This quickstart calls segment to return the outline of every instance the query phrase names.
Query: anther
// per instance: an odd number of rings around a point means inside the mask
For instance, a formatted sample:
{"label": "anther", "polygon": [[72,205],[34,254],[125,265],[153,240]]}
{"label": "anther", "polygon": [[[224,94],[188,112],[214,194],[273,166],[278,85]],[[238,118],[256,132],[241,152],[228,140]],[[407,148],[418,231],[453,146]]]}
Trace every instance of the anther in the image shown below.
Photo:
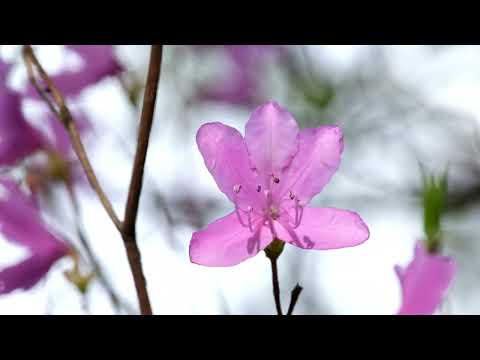
{"label": "anther", "polygon": [[260,192],[261,190],[261,185],[258,185],[256,189],[257,192]]}
{"label": "anther", "polygon": [[235,185],[234,184],[233,190],[237,195],[241,190],[242,186],[239,184]]}
{"label": "anther", "polygon": [[289,198],[292,200],[296,199],[295,198],[295,194],[292,193],[292,191],[289,191]]}
{"label": "anther", "polygon": [[277,184],[280,182],[279,178],[277,177],[273,174],[271,174],[271,177],[274,183]]}

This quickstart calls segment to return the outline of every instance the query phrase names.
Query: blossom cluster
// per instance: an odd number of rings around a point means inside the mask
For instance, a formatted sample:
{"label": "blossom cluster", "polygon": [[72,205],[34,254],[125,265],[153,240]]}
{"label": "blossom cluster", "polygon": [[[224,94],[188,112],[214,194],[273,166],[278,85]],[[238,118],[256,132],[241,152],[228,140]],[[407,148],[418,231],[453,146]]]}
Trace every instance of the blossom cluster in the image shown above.
{"label": "blossom cluster", "polygon": [[[71,187],[82,178],[79,166],[75,159],[68,133],[59,120],[50,114],[46,114],[40,127],[33,125],[23,110],[23,104],[28,100],[32,101],[39,100],[39,95],[32,83],[20,91],[14,90],[7,84],[13,65],[0,61],[0,168],[3,174],[0,180],[0,232],[7,240],[26,248],[30,252],[27,259],[0,271],[0,294],[6,294],[18,289],[28,289],[35,285],[49,270],[56,261],[70,254],[72,250],[68,243],[47,226],[42,219],[41,212],[37,198],[38,193],[52,182],[61,181]],[[100,45],[68,45],[67,50],[75,52],[82,61],[82,66],[75,70],[68,68],[53,76],[52,80],[65,97],[77,97],[83,89],[96,83],[106,77],[118,74],[122,69],[115,57],[112,46]],[[76,113],[77,128],[84,133],[91,125],[81,110]],[[8,170],[23,166],[25,175],[20,181],[15,180]],[[44,156],[38,159],[39,154]]]}

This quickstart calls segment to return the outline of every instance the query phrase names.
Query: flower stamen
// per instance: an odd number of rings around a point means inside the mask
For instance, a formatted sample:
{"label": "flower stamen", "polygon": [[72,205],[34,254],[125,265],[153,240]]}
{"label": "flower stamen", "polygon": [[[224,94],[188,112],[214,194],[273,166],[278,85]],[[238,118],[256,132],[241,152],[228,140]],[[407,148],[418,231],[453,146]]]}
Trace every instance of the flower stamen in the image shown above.
{"label": "flower stamen", "polygon": [[295,202],[295,218],[294,229],[295,229],[300,225],[303,215],[303,207],[298,203],[300,202],[299,199],[296,199]]}
{"label": "flower stamen", "polygon": [[249,230],[253,233],[254,231],[252,225],[251,215],[253,211],[253,209],[250,205],[248,208],[248,224]]}
{"label": "flower stamen", "polygon": [[238,185],[234,185],[233,189],[234,195],[234,202],[235,210],[237,217],[238,220],[242,227],[248,227],[242,219],[240,212],[241,209],[239,208],[238,203],[237,195],[240,193],[241,189],[241,185],[237,184]]}

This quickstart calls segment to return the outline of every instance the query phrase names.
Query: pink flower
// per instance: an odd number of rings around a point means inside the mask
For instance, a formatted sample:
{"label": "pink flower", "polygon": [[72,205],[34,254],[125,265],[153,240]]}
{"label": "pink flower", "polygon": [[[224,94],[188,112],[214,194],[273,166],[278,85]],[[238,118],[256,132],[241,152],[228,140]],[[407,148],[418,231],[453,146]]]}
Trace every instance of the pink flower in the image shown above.
{"label": "pink flower", "polygon": [[234,204],[235,210],[192,235],[190,246],[190,258],[193,263],[209,266],[233,266],[257,254],[277,238],[304,249],[333,249],[359,245],[368,239],[369,231],[359,215],[351,211],[332,208],[315,208],[307,206],[311,199],[323,189],[338,168],[343,148],[343,137],[340,128],[331,125],[299,131],[297,123],[290,113],[282,108],[275,102],[269,102],[255,109],[246,125],[245,138],[235,129],[220,123],[206,123],[197,132],[197,143],[206,165],[220,189]]}
{"label": "pink flower", "polygon": [[0,61],[0,166],[12,166],[41,147],[41,137],[39,133],[26,122],[21,111],[21,99],[19,95],[7,87],[6,80],[9,69],[8,65]]}
{"label": "pink flower", "polygon": [[[67,45],[66,47],[79,55],[83,62],[83,65],[79,71],[65,70],[51,78],[63,96],[76,96],[84,89],[89,86],[94,84],[107,77],[118,75],[123,69],[115,57],[113,45]],[[34,98],[40,98],[34,86],[29,84],[25,95]]]}
{"label": "pink flower", "polygon": [[54,263],[69,252],[68,246],[49,231],[43,223],[38,210],[33,200],[22,191],[18,187],[11,179],[0,179],[0,232],[9,240],[27,248],[30,252],[30,256],[24,261],[0,271],[0,294],[5,294],[20,288],[28,289],[34,286],[49,270]]}
{"label": "pink flower", "polygon": [[406,269],[403,269],[398,265],[394,268],[400,281],[402,289],[402,305],[397,315],[428,315],[433,314],[442,301],[445,294],[454,276],[456,269],[456,264],[454,260],[448,257],[432,254],[425,249],[423,242],[419,241],[415,247],[413,259]]}
{"label": "pink flower", "polygon": [[228,70],[216,83],[209,87],[202,90],[198,95],[201,100],[205,100],[222,102],[239,105],[249,105],[255,102],[256,98],[260,95],[261,85],[260,80],[261,78],[262,66],[277,59],[280,55],[285,54],[285,49],[279,46],[259,45],[229,45],[224,47]]}
{"label": "pink flower", "polygon": [[[69,178],[75,180],[79,178],[77,169],[71,165],[76,162],[70,140],[67,132],[63,125],[51,113],[45,116],[43,127],[44,132],[31,126],[25,118],[21,110],[22,98],[20,94],[8,88],[6,80],[10,67],[6,64],[0,61],[0,166],[13,166],[38,151],[45,151],[50,155],[49,158],[65,169],[64,171],[73,174],[68,174]],[[77,126],[81,132],[89,128],[89,123],[84,114],[77,111],[76,116]],[[43,164],[30,167],[40,178],[45,178],[46,172],[49,172],[48,165]]]}
{"label": "pink flower", "polygon": [[[69,185],[78,184],[86,184],[86,178],[82,168],[75,154],[67,131],[61,122],[52,114],[48,114],[44,120],[47,133],[42,134],[41,143],[41,150],[46,152],[47,158],[37,159],[33,162],[28,164],[27,169],[27,181],[31,189],[36,192],[47,187],[51,184],[59,180]],[[90,129],[90,123],[82,112],[77,112],[75,120],[77,125],[77,128],[81,134]]]}

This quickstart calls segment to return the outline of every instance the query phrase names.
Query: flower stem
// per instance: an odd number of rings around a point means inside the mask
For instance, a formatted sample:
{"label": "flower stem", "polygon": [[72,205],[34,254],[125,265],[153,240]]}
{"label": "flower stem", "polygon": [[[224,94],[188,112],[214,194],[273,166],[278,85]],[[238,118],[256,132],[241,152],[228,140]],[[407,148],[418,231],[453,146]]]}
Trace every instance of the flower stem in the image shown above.
{"label": "flower stem", "polygon": [[303,289],[298,283],[294,288],[291,293],[291,299],[288,311],[287,310],[287,315],[292,315],[294,309],[300,295]]}
{"label": "flower stem", "polygon": [[273,293],[276,307],[277,315],[283,315],[282,310],[280,298],[280,289],[278,275],[277,262],[277,258],[273,257],[269,257],[271,263],[272,273],[272,277]]}
{"label": "flower stem", "polygon": [[[270,245],[265,248],[265,254],[269,259],[271,263],[272,273],[272,281],[274,298],[277,312],[277,315],[283,315],[280,298],[280,288],[279,284],[278,273],[277,260],[282,253],[284,248],[285,242],[277,238],[275,238]],[[292,315],[292,314],[303,288],[297,283],[297,284],[291,293],[291,297],[289,307],[286,315]]]}

